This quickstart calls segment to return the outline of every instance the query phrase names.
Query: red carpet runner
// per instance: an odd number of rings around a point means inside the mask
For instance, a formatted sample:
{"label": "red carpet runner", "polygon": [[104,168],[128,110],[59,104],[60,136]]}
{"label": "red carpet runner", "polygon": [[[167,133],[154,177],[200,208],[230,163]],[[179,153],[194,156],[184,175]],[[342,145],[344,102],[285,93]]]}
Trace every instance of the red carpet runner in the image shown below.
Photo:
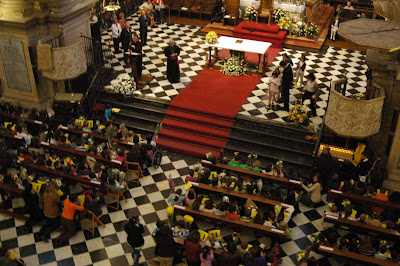
{"label": "red carpet runner", "polygon": [[[166,113],[163,123],[163,128],[159,134],[157,143],[167,150],[185,154],[196,157],[204,158],[207,152],[212,152],[213,157],[219,158],[221,149],[225,146],[234,121],[235,116],[249,95],[259,82],[261,78],[251,75],[247,76],[233,77],[225,75],[218,70],[206,68],[169,104],[170,109]],[[271,63],[280,50],[272,49],[268,50],[269,56],[269,61]]]}

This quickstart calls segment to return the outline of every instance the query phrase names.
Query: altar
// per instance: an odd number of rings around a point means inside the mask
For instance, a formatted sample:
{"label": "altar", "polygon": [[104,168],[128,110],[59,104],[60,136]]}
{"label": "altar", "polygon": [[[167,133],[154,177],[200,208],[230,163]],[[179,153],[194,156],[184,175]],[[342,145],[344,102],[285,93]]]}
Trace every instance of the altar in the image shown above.
{"label": "altar", "polygon": [[[268,54],[266,55],[267,50],[272,44],[268,42],[264,42],[245,39],[236,38],[232,37],[222,36],[218,38],[218,42],[213,44],[205,43],[209,50],[207,61],[207,65],[211,66],[216,63],[219,59],[218,53],[218,49],[225,49],[230,50],[232,55],[235,52],[239,52],[241,58],[244,59],[244,53],[246,52],[258,54],[258,58],[257,73],[260,74],[263,72],[265,64],[268,63]],[[214,56],[215,60],[213,60],[212,50],[214,47]]]}
{"label": "altar", "polygon": [[292,14],[295,14],[302,18],[306,16],[306,6],[304,2],[305,1],[299,0],[300,1],[295,0],[293,1],[285,1],[287,2],[281,1],[274,1],[273,9],[281,9],[285,12]]}

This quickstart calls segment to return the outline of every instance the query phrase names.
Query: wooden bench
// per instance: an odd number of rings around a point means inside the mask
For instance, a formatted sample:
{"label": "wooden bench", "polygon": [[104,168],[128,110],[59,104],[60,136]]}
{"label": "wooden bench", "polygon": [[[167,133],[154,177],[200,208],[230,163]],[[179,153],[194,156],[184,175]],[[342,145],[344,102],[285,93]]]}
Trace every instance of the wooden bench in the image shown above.
{"label": "wooden bench", "polygon": [[320,245],[318,249],[321,252],[332,254],[336,256],[339,256],[344,257],[350,260],[355,260],[361,262],[367,263],[368,264],[372,264],[386,266],[390,266],[399,265],[389,260],[384,260],[373,257],[367,256],[360,254],[335,248],[322,245]]}
{"label": "wooden bench", "polygon": [[[91,133],[93,132],[88,132],[81,130],[64,126],[61,126],[60,129],[67,132],[71,133],[80,134],[85,134],[90,136],[95,139],[97,139],[104,142],[108,142],[108,138],[105,136],[97,134]],[[27,118],[23,118],[19,116],[15,115],[5,114],[7,113],[0,112],[0,116],[14,120],[18,121],[19,120],[23,120],[27,123],[33,124],[37,124],[41,125],[43,123],[42,121],[34,120]],[[134,143],[123,140],[119,140],[118,138],[113,138],[112,141],[122,145],[130,147],[134,146]]]}
{"label": "wooden bench", "polygon": [[283,230],[278,229],[266,226],[244,221],[231,218],[224,216],[219,216],[213,213],[206,212],[192,209],[188,207],[178,205],[174,205],[175,213],[187,214],[205,219],[209,219],[221,223],[228,224],[236,228],[238,227],[254,231],[258,231],[262,233],[273,237],[286,239],[287,237]]}
{"label": "wooden bench", "polygon": [[375,198],[372,198],[352,193],[335,190],[330,189],[328,193],[328,199],[331,201],[342,201],[346,199],[347,199],[351,202],[356,202],[365,205],[377,207],[381,207],[386,209],[390,209],[395,211],[400,212],[400,204],[387,201],[383,201]]}
{"label": "wooden bench", "polygon": [[275,176],[268,174],[266,174],[247,169],[243,169],[241,168],[218,163],[213,164],[212,162],[206,160],[202,160],[201,162],[203,166],[206,166],[210,168],[224,169],[230,171],[237,173],[240,176],[248,176],[253,177],[259,179],[260,177],[263,181],[268,182],[275,182],[280,183],[286,186],[293,186],[291,185],[301,186],[301,182],[300,181],[287,178],[283,177]]}
{"label": "wooden bench", "polygon": [[14,141],[23,143],[25,146],[25,141],[22,137],[15,135],[11,134],[13,133],[0,132],[0,137],[6,138],[11,140],[15,140]]}
{"label": "wooden bench", "polygon": [[209,191],[220,193],[227,195],[244,199],[250,199],[254,201],[255,202],[259,202],[264,204],[276,206],[275,205],[281,206],[285,208],[293,207],[294,206],[288,204],[273,200],[253,195],[242,193],[236,192],[232,190],[225,188],[216,187],[200,183],[194,182],[188,182],[193,185],[191,186],[197,189],[201,189]]}
{"label": "wooden bench", "polygon": [[21,165],[27,168],[33,169],[47,174],[51,176],[56,176],[87,185],[91,187],[100,187],[101,182],[97,181],[94,181],[87,178],[82,177],[73,175],[68,175],[66,174],[62,171],[50,168],[43,165],[39,165],[31,162],[22,162]]}
{"label": "wooden bench", "polygon": [[43,142],[39,143],[45,148],[51,149],[57,153],[63,153],[70,154],[82,157],[86,157],[88,156],[93,158],[97,160],[112,166],[120,167],[122,164],[120,161],[112,159],[110,160],[102,156],[97,154],[93,154],[86,152],[78,150],[76,150],[72,148],[63,147],[58,145],[51,144],[47,142]]}
{"label": "wooden bench", "polygon": [[324,221],[352,228],[353,229],[358,231],[362,231],[370,233],[379,234],[379,236],[384,238],[386,239],[390,239],[399,241],[400,239],[400,233],[396,230],[389,229],[364,223],[358,221],[354,221],[349,219],[325,214],[324,217]]}

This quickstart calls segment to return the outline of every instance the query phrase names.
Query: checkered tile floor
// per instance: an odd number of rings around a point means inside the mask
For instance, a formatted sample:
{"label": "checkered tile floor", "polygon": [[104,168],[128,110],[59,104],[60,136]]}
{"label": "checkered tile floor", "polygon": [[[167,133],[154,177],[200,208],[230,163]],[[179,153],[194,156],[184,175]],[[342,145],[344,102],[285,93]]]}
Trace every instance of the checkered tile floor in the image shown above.
{"label": "checkered tile floor", "polygon": [[[71,238],[68,245],[59,246],[54,240],[59,234],[58,230],[51,234],[52,241],[48,243],[38,240],[37,233],[41,226],[33,226],[33,234],[23,234],[24,221],[12,218],[4,214],[0,214],[0,229],[1,243],[24,260],[29,265],[132,265],[131,248],[127,243],[127,238],[123,228],[128,219],[137,214],[145,226],[145,242],[140,262],[144,262],[149,259],[154,257],[155,243],[150,234],[153,230],[157,221],[167,219],[166,210],[167,205],[166,200],[169,194],[168,176],[172,177],[177,187],[183,189],[184,179],[188,173],[191,165],[198,163],[197,159],[172,153],[169,153],[163,157],[161,166],[156,170],[152,168],[145,170],[145,177],[141,179],[141,186],[129,189],[129,194],[127,198],[127,203],[121,201],[121,207],[119,211],[103,206],[102,210],[104,215],[102,219],[106,226],[96,228],[94,238],[91,233],[79,230],[76,235]],[[306,248],[311,242],[311,235],[322,230],[322,216],[326,207],[325,202],[313,209],[300,205],[300,212],[288,223],[292,230],[292,240],[280,245],[283,265],[293,265],[297,260],[296,254]],[[252,232],[241,232],[239,239],[247,241],[251,244],[263,243],[269,245],[269,240],[265,238],[256,238]],[[215,225],[202,221],[195,221],[197,226],[203,230],[214,229]],[[21,209],[24,205],[23,199],[19,198],[12,201],[12,209]],[[232,229],[221,227],[221,234],[225,239],[233,233]],[[324,259],[321,255],[313,254],[318,259]],[[322,200],[326,201],[325,195]]]}
{"label": "checkered tile floor", "polygon": [[[205,59],[206,53],[204,47],[204,37],[198,36],[196,32],[200,29],[199,27],[184,25],[174,25],[161,24],[153,28],[149,28],[147,45],[142,48],[145,55],[143,58],[143,74],[151,74],[156,78],[141,91],[142,94],[171,101],[202,71],[205,65]],[[181,71],[181,75],[180,82],[172,84],[166,79],[166,63],[167,59],[164,55],[164,48],[167,46],[170,39],[174,39],[176,43],[181,49],[179,66]],[[130,65],[126,65],[123,60],[123,54],[116,54],[112,61],[112,65],[119,78],[120,77],[131,73]],[[102,41],[108,45],[110,51],[114,52],[111,29],[102,33]],[[132,32],[139,34],[138,16],[135,16],[127,20],[131,23]],[[113,84],[117,81],[115,80],[110,83]]]}
{"label": "checkered tile floor", "polygon": [[[172,25],[162,24],[148,31],[148,45],[144,47],[143,51],[146,55],[143,61],[145,75],[150,73],[156,78],[140,93],[168,100],[172,100],[201,72],[205,65],[206,50],[204,44],[204,37],[197,34],[199,27],[183,25]],[[278,105],[275,110],[267,109],[268,97],[267,82],[272,72],[279,64],[283,53],[288,53],[296,67],[296,65],[301,55],[305,54],[307,59],[307,66],[305,76],[309,73],[315,73],[318,83],[322,90],[322,94],[317,101],[317,116],[310,119],[316,124],[321,124],[327,103],[330,81],[338,79],[343,73],[348,72],[349,83],[347,89],[347,95],[365,93],[366,80],[365,73],[367,66],[364,61],[365,56],[362,52],[330,47],[326,51],[318,53],[289,49],[283,49],[273,61],[266,74],[250,95],[238,113],[240,114],[270,119],[282,122],[288,122],[288,112],[283,110],[283,104]],[[181,83],[170,84],[166,78],[166,59],[162,52],[171,37],[182,49],[180,59]],[[112,65],[119,76],[132,73],[130,67],[123,62],[123,53],[117,55],[112,60]],[[112,44],[111,29],[102,34],[103,41],[109,45],[110,52],[114,50]],[[296,99],[302,98],[299,88],[293,88],[290,92],[290,100],[293,105]],[[135,16],[130,19],[133,31],[138,32],[138,18]],[[310,104],[308,99],[305,104]],[[114,84],[116,80],[110,83]]]}
{"label": "checkered tile floor", "polygon": [[[295,69],[299,60],[302,55],[306,55],[306,64],[305,77],[310,73],[314,73],[322,92],[316,103],[317,107],[316,110],[317,116],[310,119],[314,124],[321,124],[327,104],[330,82],[343,77],[342,75],[347,72],[348,82],[346,95],[356,94],[365,92],[366,82],[365,72],[367,68],[365,61],[365,54],[359,51],[349,50],[339,48],[329,47],[326,52],[318,53],[308,52],[284,48],[280,52],[278,56],[274,59],[264,77],[254,90],[240,109],[239,114],[271,119],[282,122],[288,122],[288,112],[283,110],[283,102],[276,107],[276,112],[266,106],[268,103],[268,88],[267,83],[272,73],[282,60],[282,54],[287,52],[294,64],[294,79],[296,75]],[[301,99],[302,95],[299,87],[290,89],[290,103],[294,104],[296,99]],[[309,100],[305,100],[305,105],[310,104]],[[307,111],[311,111],[307,106]]]}

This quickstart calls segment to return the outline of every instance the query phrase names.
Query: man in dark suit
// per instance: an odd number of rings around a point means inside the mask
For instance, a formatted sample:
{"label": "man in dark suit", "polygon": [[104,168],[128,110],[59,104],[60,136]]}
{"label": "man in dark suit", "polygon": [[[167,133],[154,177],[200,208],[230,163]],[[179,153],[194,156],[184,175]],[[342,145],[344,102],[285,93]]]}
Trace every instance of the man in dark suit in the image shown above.
{"label": "man in dark suit", "polygon": [[284,101],[284,110],[289,112],[289,95],[290,95],[289,91],[291,88],[293,84],[293,72],[290,63],[283,61],[280,64],[280,66],[284,68],[283,72],[282,83],[282,90]]}
{"label": "man in dark suit", "polygon": [[[132,39],[132,41],[130,45],[130,51],[141,54],[142,52],[142,44],[139,40],[139,37],[135,34]],[[137,58],[136,64],[138,79],[140,80],[141,78],[143,65],[142,67],[142,55],[138,55]]]}
{"label": "man in dark suit", "polygon": [[124,53],[124,61],[127,65],[128,63],[128,55],[125,53],[128,52],[130,45],[132,41],[132,33],[131,31],[129,22],[126,22],[126,27],[122,30],[121,35],[122,49],[123,47]]}
{"label": "man in dark suit", "polygon": [[139,17],[139,21],[140,27],[139,32],[140,30],[140,37],[142,45],[146,45],[147,43],[147,37],[148,27],[150,23],[150,19],[148,17],[145,10],[140,10],[141,14]]}

